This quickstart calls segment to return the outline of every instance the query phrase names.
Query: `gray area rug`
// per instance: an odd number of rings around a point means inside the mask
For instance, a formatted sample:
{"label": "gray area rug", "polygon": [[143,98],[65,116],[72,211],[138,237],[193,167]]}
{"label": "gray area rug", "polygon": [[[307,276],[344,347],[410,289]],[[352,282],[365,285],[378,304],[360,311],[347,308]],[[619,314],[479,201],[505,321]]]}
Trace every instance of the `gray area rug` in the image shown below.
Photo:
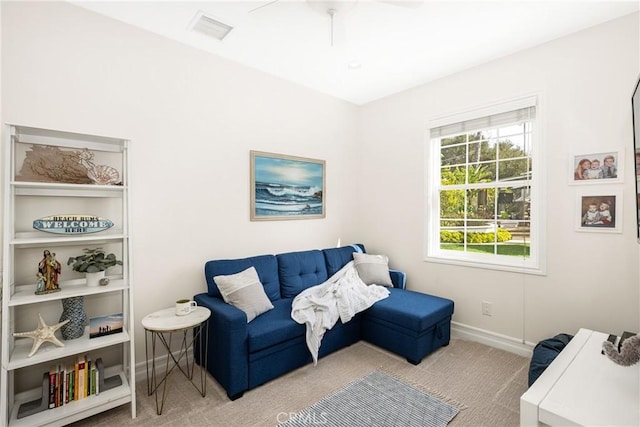
{"label": "gray area rug", "polygon": [[326,427],[365,427],[376,426],[393,427],[444,427],[458,414],[459,408],[382,372],[374,371],[366,376],[350,383],[341,389],[325,397],[316,403],[291,416],[290,420],[278,425],[282,427],[291,427],[315,425],[322,425]]}

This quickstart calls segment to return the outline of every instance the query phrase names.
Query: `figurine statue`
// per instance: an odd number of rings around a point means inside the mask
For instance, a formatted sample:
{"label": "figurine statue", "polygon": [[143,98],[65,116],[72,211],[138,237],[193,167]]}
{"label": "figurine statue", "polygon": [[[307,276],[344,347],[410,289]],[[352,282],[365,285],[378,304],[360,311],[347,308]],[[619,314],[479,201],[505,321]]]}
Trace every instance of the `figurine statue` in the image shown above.
{"label": "figurine statue", "polygon": [[38,295],[44,294],[45,286],[45,281],[44,277],[42,273],[38,272],[37,277],[38,279],[36,285],[36,289],[35,294]]}
{"label": "figurine statue", "polygon": [[58,284],[59,275],[61,274],[61,263],[55,259],[55,253],[52,253],[48,250],[44,250],[43,257],[38,266],[38,273],[41,274],[44,280],[44,289],[41,293],[48,293],[61,291]]}

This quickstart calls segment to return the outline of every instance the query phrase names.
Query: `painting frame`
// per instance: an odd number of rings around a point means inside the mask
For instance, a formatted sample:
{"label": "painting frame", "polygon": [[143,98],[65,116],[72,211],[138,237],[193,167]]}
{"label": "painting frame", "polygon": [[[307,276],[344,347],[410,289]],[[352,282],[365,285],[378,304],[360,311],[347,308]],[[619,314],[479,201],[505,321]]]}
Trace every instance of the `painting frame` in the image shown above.
{"label": "painting frame", "polygon": [[[586,153],[574,155],[569,157],[570,169],[570,183],[573,185],[585,185],[623,183],[625,161],[624,150],[612,150],[612,151],[592,153]],[[586,174],[584,178],[579,178],[580,170],[579,165],[584,161],[590,161],[598,160],[600,167],[597,169],[601,172],[601,176],[589,178]],[[615,173],[615,177],[607,177],[603,171],[605,164],[605,160],[609,157],[613,157],[614,161]]]}
{"label": "painting frame", "polygon": [[[577,231],[585,232],[604,233],[622,233],[623,215],[623,204],[622,191],[614,188],[593,188],[591,189],[577,192],[576,198],[575,217],[575,226]],[[604,203],[608,204],[608,209],[602,208]],[[595,212],[588,210],[595,205]]]}
{"label": "painting frame", "polygon": [[633,135],[633,141],[635,165],[635,178],[636,222],[637,241],[640,243],[640,77],[639,77],[633,91],[632,98],[632,113]]}
{"label": "painting frame", "polygon": [[321,219],[326,217],[326,164],[325,160],[259,151],[250,150],[250,221],[259,221],[313,219]]}
{"label": "painting frame", "polygon": [[89,338],[91,339],[113,334],[122,333],[124,329],[124,321],[123,312],[122,312],[101,316],[93,317],[89,319]]}

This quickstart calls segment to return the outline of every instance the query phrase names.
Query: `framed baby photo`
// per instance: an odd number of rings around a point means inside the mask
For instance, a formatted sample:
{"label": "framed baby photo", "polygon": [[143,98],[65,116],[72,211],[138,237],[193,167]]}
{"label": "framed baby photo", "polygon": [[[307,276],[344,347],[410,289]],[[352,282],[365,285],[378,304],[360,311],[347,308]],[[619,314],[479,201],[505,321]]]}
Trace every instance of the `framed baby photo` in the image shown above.
{"label": "framed baby photo", "polygon": [[576,228],[579,231],[589,232],[622,233],[622,192],[618,190],[609,190],[603,191],[595,189],[591,191],[582,191],[577,193],[575,214]]}
{"label": "framed baby photo", "polygon": [[576,185],[585,184],[602,184],[619,183],[623,182],[624,170],[624,150],[595,153],[588,153],[575,155],[570,157],[571,183]]}

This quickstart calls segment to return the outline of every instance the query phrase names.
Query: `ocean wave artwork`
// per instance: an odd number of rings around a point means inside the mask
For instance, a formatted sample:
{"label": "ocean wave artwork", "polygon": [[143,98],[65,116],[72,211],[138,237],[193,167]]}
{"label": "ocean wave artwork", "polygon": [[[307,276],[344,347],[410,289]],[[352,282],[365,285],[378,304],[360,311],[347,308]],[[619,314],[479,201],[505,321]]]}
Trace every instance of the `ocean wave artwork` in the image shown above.
{"label": "ocean wave artwork", "polygon": [[255,206],[257,215],[276,215],[299,214],[305,215],[322,213],[322,190],[318,187],[285,185],[259,182],[256,182],[256,201]]}
{"label": "ocean wave artwork", "polygon": [[294,219],[298,217],[324,217],[324,162],[273,154],[252,152],[252,163],[254,179],[253,185],[254,189],[252,200],[253,219]]}

